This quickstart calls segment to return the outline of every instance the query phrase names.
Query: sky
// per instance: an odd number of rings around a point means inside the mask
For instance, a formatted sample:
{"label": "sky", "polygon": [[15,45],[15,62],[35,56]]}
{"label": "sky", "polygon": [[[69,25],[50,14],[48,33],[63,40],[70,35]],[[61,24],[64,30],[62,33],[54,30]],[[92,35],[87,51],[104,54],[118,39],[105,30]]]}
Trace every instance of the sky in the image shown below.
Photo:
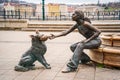
{"label": "sky", "polygon": [[[57,3],[70,4],[81,4],[79,5],[84,4],[98,3],[98,0],[45,0],[45,4],[50,3]],[[32,3],[30,2],[34,3],[38,3],[36,4],[42,3],[42,0],[21,0],[24,1]],[[99,0],[101,4],[102,3],[115,2],[116,2],[120,1],[120,0]]]}

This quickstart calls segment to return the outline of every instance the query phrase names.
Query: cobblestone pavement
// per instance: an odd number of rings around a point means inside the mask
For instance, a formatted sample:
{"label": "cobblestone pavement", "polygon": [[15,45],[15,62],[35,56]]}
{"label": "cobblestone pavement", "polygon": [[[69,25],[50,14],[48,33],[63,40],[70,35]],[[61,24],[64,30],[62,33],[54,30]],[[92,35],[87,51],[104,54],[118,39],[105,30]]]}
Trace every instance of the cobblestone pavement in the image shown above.
{"label": "cobblestone pavement", "polygon": [[[45,55],[46,59],[47,59],[48,63],[50,63],[52,67],[52,69],[45,69],[40,63],[36,62],[35,63],[36,67],[40,68],[39,69],[33,70],[26,72],[18,72],[14,71],[14,66],[18,64],[18,60],[19,61],[21,56],[31,45],[29,36],[30,34],[34,34],[33,32],[29,32],[13,31],[0,31],[0,80],[120,80],[120,71],[115,69],[103,68],[97,67],[95,72],[95,70],[94,67],[89,65],[80,65],[77,71],[76,72],[68,73],[61,73],[61,70],[65,68],[66,66],[66,64],[70,58],[72,54],[72,53],[69,48],[70,45],[81,40],[81,39],[85,39],[82,36],[75,32],[68,35],[64,37],[57,38],[53,40],[50,40],[46,41],[46,42],[48,49]],[[45,34],[51,34],[46,32],[45,32],[41,32]],[[54,33],[57,34],[59,33]]]}

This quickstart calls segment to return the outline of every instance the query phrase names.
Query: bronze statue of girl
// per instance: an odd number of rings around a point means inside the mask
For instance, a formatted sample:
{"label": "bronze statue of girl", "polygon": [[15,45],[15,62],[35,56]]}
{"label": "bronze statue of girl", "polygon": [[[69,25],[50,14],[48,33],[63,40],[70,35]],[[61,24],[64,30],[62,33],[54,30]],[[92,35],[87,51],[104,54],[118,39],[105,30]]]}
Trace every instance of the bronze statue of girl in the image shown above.
{"label": "bronze statue of girl", "polygon": [[82,55],[86,53],[83,52],[84,49],[92,49],[97,48],[101,45],[101,41],[99,37],[99,36],[101,32],[100,30],[99,30],[95,27],[93,27],[89,19],[84,17],[84,13],[82,11],[78,10],[77,10],[73,13],[72,18],[72,20],[77,22],[76,23],[76,24],[68,29],[69,30],[64,31],[57,35],[51,34],[51,37],[50,35],[49,39],[53,39],[59,37],[64,36],[68,34],[76,29],[78,29],[78,32],[86,38],[85,40],[78,42],[70,46],[71,51],[74,53],[72,57],[68,63],[67,64],[67,68],[61,72],[66,73],[76,71],[77,67],[78,69],[79,62],[82,58]]}

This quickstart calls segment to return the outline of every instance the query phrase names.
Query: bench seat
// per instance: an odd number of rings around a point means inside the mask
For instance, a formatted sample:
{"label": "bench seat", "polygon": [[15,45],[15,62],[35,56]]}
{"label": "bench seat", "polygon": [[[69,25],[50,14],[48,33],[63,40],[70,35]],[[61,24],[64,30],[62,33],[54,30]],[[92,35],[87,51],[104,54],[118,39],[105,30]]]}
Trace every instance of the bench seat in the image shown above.
{"label": "bench seat", "polygon": [[89,54],[88,54],[93,61],[97,62],[102,64],[109,65],[117,67],[120,67],[120,47],[114,47],[103,45],[102,45],[97,49],[91,49],[89,50]]}
{"label": "bench seat", "polygon": [[119,46],[120,48],[120,34],[105,34],[107,35],[102,35],[101,38],[102,40],[102,44],[107,45],[114,47],[115,46]]}

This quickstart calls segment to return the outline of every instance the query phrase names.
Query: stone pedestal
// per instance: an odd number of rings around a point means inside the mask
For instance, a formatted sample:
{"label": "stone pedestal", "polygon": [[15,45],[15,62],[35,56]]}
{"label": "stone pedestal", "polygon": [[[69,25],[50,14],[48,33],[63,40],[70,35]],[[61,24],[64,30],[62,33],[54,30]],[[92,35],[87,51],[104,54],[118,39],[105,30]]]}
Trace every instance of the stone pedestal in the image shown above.
{"label": "stone pedestal", "polygon": [[89,50],[89,54],[88,54],[93,61],[103,64],[117,67],[120,67],[120,35],[114,34],[110,34],[112,35],[102,35],[101,37],[102,41],[102,45],[97,49],[93,49]]}

